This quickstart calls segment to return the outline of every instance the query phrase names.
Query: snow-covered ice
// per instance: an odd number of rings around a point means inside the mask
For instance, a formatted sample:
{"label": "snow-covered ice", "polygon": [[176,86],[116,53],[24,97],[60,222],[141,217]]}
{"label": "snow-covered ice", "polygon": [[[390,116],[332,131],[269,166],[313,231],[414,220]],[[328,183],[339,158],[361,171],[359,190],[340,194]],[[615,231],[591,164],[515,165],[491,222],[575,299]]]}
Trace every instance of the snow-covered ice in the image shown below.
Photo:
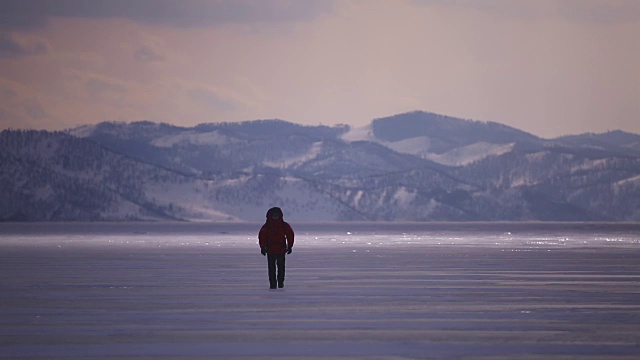
{"label": "snow-covered ice", "polygon": [[265,259],[259,253],[256,236],[260,224],[234,224],[98,223],[94,224],[0,224],[0,358],[59,359],[74,358],[125,358],[288,359],[425,359],[486,359],[543,358],[634,359],[640,357],[640,224],[515,224],[511,223],[465,224],[292,224],[297,235],[293,253],[287,259],[286,288],[269,291]]}

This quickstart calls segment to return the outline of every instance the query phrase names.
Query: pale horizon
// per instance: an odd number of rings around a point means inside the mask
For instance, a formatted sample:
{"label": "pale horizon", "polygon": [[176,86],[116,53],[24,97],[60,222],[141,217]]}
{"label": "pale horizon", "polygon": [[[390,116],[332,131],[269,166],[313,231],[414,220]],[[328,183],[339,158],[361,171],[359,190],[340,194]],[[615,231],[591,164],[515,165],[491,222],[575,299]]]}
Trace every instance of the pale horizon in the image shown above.
{"label": "pale horizon", "polygon": [[413,111],[425,111],[458,118],[502,123],[543,138],[618,130],[640,134],[640,41],[640,2],[631,0],[495,0],[477,1],[415,0],[375,1],[351,0],[259,1],[143,0],[100,2],[73,0],[62,2],[44,0],[17,1],[5,0],[0,5],[0,128],[59,130],[106,121],[132,122],[146,120],[184,126],[207,123],[278,119],[304,125],[327,125],[346,124],[358,129],[375,119]]}

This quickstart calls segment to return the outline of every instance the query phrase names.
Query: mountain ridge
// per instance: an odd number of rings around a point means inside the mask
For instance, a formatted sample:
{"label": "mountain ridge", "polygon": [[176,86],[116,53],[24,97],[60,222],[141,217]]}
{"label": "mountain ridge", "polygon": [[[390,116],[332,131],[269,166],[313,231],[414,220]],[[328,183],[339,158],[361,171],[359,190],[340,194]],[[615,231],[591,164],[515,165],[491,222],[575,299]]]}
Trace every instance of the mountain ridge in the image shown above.
{"label": "mountain ridge", "polygon": [[3,131],[0,135],[3,204],[0,208],[0,221],[119,221],[123,220],[190,221],[261,221],[268,206],[280,206],[286,209],[288,220],[304,221],[640,221],[640,155],[635,154],[638,135],[622,132],[576,135],[548,140],[501,124],[460,119],[424,112],[412,112],[373,120],[369,127],[353,128],[346,125],[326,126],[307,126],[276,119],[229,123],[210,123],[187,127],[149,121],[87,125],[61,132]]}

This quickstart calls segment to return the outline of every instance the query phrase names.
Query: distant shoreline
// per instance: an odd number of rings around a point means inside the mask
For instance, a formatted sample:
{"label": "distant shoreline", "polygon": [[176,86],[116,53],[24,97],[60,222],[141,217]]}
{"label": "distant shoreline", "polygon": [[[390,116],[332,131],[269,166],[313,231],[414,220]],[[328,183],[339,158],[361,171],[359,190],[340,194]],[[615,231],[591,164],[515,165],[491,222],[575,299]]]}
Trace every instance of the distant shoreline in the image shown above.
{"label": "distant shoreline", "polygon": [[[291,223],[297,233],[312,232],[339,231],[350,232],[417,232],[440,231],[515,232],[543,232],[563,230],[568,230],[582,232],[614,232],[637,233],[640,238],[640,223],[636,222],[545,222],[541,221],[513,222],[500,221],[492,222],[300,222],[284,219]],[[126,234],[137,233],[224,233],[251,232],[259,228],[262,222],[191,222],[169,221],[165,222],[131,221],[119,222],[0,222],[0,234],[50,234],[71,232],[76,233],[122,233]]]}

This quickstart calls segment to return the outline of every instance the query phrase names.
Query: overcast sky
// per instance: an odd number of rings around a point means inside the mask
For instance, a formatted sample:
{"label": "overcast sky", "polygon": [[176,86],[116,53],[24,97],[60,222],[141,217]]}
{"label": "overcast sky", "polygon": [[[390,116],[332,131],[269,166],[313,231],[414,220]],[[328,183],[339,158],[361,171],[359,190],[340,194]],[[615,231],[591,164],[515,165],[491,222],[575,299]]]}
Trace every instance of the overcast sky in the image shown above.
{"label": "overcast sky", "polygon": [[198,0],[0,0],[0,128],[61,129],[94,122],[150,120],[188,126],[200,123],[277,118],[302,124],[346,124],[362,126],[377,118],[419,109],[468,119],[496,121],[545,137],[620,129],[640,134],[640,0]]}

